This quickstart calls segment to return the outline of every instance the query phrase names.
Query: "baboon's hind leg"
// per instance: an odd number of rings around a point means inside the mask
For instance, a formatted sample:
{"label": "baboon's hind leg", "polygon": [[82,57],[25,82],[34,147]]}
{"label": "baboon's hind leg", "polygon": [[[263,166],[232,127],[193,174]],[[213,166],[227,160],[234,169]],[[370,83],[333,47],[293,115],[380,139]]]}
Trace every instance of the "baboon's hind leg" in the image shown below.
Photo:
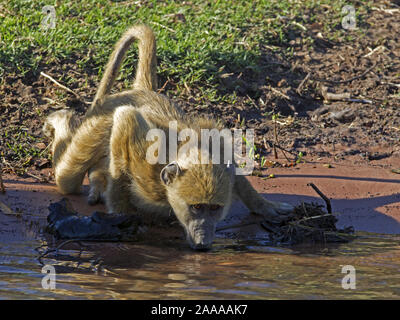
{"label": "baboon's hind leg", "polygon": [[56,167],[59,161],[66,149],[72,138],[72,137],[80,123],[76,114],[75,114],[70,110],[63,109],[52,113],[46,118],[42,131],[47,137],[51,139],[51,151],[53,160],[53,166]]}
{"label": "baboon's hind leg", "polygon": [[44,126],[43,131],[48,135],[53,138],[52,152],[53,156],[53,165],[56,183],[59,191],[63,194],[79,193],[86,172],[102,159],[107,153],[110,130],[113,121],[107,115],[87,118],[80,124],[76,120],[72,112],[63,109],[62,112],[56,112],[48,117]]}

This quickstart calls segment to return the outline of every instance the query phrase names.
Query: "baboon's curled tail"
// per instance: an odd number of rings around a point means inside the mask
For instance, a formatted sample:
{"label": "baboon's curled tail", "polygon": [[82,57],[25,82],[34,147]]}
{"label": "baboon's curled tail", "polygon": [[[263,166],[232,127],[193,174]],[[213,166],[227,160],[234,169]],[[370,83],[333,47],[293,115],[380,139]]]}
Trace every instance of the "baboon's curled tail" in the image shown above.
{"label": "baboon's curled tail", "polygon": [[138,45],[139,51],[139,58],[133,87],[138,89],[157,90],[157,80],[156,67],[157,63],[156,56],[156,43],[154,34],[151,28],[145,25],[138,25],[129,28],[117,43],[107,65],[94,100],[91,109],[106,96],[110,94],[111,88],[114,83],[125,55],[130,46],[135,40],[139,41]]}
{"label": "baboon's curled tail", "polygon": [[52,149],[55,178],[59,191],[65,194],[79,192],[82,182],[87,171],[95,166],[107,156],[111,129],[114,120],[108,113],[96,113],[103,102],[105,97],[110,94],[111,88],[114,83],[123,60],[128,49],[135,40],[139,40],[139,58],[133,88],[147,90],[157,90],[156,65],[156,46],[154,34],[150,28],[144,25],[138,25],[128,29],[116,45],[107,65],[95,98],[83,121],[79,126],[69,120],[73,115],[69,112],[58,113],[49,117],[45,126],[45,131],[56,140]]}

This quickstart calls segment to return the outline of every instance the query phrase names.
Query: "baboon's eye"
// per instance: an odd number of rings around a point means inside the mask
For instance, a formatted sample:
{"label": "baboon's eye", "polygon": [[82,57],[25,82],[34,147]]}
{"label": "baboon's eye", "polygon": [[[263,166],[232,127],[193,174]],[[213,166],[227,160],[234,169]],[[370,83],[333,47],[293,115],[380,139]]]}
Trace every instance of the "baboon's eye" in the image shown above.
{"label": "baboon's eye", "polygon": [[194,208],[192,209],[199,210],[203,208],[203,205],[201,204],[195,204],[190,207]]}
{"label": "baboon's eye", "polygon": [[220,209],[222,207],[219,205],[210,205],[209,207],[211,211],[215,211]]}

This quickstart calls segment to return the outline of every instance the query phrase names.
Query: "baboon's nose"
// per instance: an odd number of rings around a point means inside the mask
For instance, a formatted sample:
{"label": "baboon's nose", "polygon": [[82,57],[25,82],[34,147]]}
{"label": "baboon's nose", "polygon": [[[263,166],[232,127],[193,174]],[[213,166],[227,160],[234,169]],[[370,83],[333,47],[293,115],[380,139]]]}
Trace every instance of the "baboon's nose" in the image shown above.
{"label": "baboon's nose", "polygon": [[192,249],[200,251],[205,251],[210,249],[213,241],[214,235],[210,230],[206,230],[200,229],[201,230],[196,230],[192,233],[187,232],[187,239]]}
{"label": "baboon's nose", "polygon": [[203,237],[200,237],[200,239],[197,239],[191,243],[191,247],[195,250],[200,251],[206,251],[210,249],[212,245],[212,241],[205,241],[207,240]]}

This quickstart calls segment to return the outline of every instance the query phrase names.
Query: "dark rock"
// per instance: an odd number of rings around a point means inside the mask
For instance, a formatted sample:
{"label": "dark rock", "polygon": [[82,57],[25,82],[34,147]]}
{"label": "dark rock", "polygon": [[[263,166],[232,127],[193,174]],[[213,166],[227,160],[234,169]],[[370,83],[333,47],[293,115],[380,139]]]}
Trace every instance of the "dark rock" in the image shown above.
{"label": "dark rock", "polygon": [[91,217],[79,215],[72,207],[68,200],[65,198],[58,202],[50,204],[49,209],[50,212],[47,218],[48,224],[46,231],[59,239],[101,240],[108,241],[129,241],[136,240],[141,222],[139,218],[133,215],[121,214],[108,214],[100,212],[94,212]]}

